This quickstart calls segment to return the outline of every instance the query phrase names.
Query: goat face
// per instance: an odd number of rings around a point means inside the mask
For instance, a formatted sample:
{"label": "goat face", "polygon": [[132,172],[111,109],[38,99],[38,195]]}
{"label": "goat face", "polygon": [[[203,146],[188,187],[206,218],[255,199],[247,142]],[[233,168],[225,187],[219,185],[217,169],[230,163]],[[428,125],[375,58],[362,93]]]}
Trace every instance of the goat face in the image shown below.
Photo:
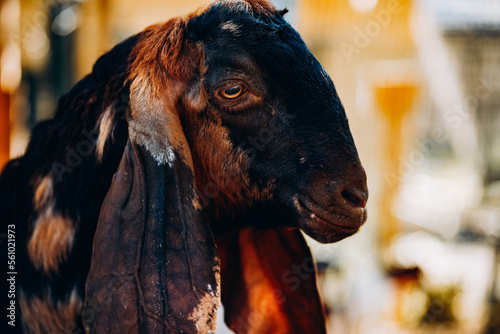
{"label": "goat face", "polygon": [[190,88],[184,99],[185,111],[181,117],[191,148],[197,173],[197,185],[202,199],[209,202],[206,209],[220,220],[252,207],[264,224],[299,227],[312,237],[321,242],[335,242],[356,232],[366,219],[365,207],[367,198],[366,176],[357,154],[345,113],[332,81],[297,33],[284,19],[280,11],[251,8],[246,2],[218,2],[208,10],[188,22],[187,29],[191,39],[201,47],[203,55],[199,75],[191,79]]}
{"label": "goat face", "polygon": [[[215,329],[216,309],[222,299],[227,311],[225,321],[237,332],[259,333],[282,332],[327,333],[313,268],[295,285],[288,275],[295,266],[311,263],[311,254],[297,226],[321,242],[334,242],[355,232],[365,220],[366,180],[351,137],[344,112],[331,80],[294,30],[270,4],[262,0],[222,0],[201,11],[150,27],[119,45],[98,60],[92,71],[61,100],[55,119],[37,125],[24,156],[8,164],[0,179],[0,213],[6,225],[15,224],[19,229],[19,267],[20,313],[27,332],[62,332],[71,327],[86,332],[165,332],[206,333]],[[76,164],[70,163],[70,153],[89,141],[95,144]],[[264,230],[240,227],[240,223],[275,228]],[[79,313],[83,299],[86,303],[83,312]],[[226,226],[237,227],[225,232]]]}

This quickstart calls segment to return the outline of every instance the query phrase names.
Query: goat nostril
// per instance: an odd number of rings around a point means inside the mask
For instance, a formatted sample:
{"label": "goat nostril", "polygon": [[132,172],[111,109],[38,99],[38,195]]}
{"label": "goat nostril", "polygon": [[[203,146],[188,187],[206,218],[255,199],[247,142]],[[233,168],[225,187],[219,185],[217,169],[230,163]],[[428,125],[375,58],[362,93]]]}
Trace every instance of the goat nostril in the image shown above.
{"label": "goat nostril", "polygon": [[342,191],[342,197],[350,203],[357,207],[363,208],[366,206],[368,195],[366,190],[364,189],[350,188]]}

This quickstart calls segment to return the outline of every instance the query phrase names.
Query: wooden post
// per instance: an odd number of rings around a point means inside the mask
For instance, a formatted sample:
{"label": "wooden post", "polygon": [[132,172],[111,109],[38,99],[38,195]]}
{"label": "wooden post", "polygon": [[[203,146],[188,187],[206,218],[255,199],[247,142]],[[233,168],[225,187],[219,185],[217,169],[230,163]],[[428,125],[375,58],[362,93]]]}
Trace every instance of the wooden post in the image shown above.
{"label": "wooden post", "polygon": [[380,110],[386,121],[387,127],[385,147],[386,151],[385,159],[386,163],[384,173],[384,185],[382,190],[381,211],[379,234],[379,242],[382,250],[391,244],[392,239],[398,233],[398,221],[393,212],[393,205],[399,190],[400,162],[400,158],[402,154],[402,122],[404,117],[411,109],[416,91],[416,84],[402,82],[400,83],[389,84],[375,87],[375,93],[376,101]]}

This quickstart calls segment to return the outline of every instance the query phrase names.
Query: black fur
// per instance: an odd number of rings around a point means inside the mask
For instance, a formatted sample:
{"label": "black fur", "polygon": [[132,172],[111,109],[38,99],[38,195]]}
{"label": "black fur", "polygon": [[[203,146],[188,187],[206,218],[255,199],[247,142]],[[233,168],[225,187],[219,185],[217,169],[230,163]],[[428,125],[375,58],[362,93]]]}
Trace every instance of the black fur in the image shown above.
{"label": "black fur", "polygon": [[[89,270],[93,237],[101,205],[115,171],[121,158],[127,137],[127,128],[125,118],[128,102],[128,88],[124,85],[127,74],[128,56],[138,37],[134,36],[115,47],[96,62],[91,73],[83,79],[69,92],[60,101],[54,118],[40,123],[34,129],[28,146],[23,156],[8,163],[0,176],[0,212],[2,233],[7,233],[6,229],[11,223],[16,226],[17,297],[22,290],[28,298],[35,296],[42,298],[48,293],[55,305],[58,301],[65,301],[75,286],[82,297],[86,276]],[[27,237],[31,234],[36,217],[33,208],[34,183],[36,176],[44,176],[49,174],[54,176],[54,184],[55,212],[63,214],[74,222],[77,229],[72,250],[69,255],[70,261],[62,262],[58,272],[47,275],[44,270],[36,270],[27,255]],[[97,138],[96,124],[99,117],[110,104],[116,104],[115,125],[112,134],[112,143],[107,142],[102,162],[98,162],[95,157],[95,142]],[[17,309],[16,329],[21,330],[21,312]],[[79,320],[74,329],[84,333]],[[7,279],[2,279],[2,291],[7,291],[5,284]],[[5,247],[4,239],[1,245]]]}

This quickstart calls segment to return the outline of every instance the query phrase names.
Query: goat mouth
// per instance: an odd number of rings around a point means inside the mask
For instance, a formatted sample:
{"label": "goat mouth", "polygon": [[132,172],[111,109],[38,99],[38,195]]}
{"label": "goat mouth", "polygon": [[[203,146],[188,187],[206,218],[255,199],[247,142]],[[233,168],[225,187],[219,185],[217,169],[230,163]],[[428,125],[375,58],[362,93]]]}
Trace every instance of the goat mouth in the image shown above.
{"label": "goat mouth", "polygon": [[365,208],[361,208],[341,210],[332,212],[327,210],[313,200],[305,194],[299,193],[293,197],[293,201],[296,211],[299,215],[298,220],[300,227],[308,234],[313,234],[312,237],[322,242],[334,242],[356,233],[367,219],[367,213]]}

